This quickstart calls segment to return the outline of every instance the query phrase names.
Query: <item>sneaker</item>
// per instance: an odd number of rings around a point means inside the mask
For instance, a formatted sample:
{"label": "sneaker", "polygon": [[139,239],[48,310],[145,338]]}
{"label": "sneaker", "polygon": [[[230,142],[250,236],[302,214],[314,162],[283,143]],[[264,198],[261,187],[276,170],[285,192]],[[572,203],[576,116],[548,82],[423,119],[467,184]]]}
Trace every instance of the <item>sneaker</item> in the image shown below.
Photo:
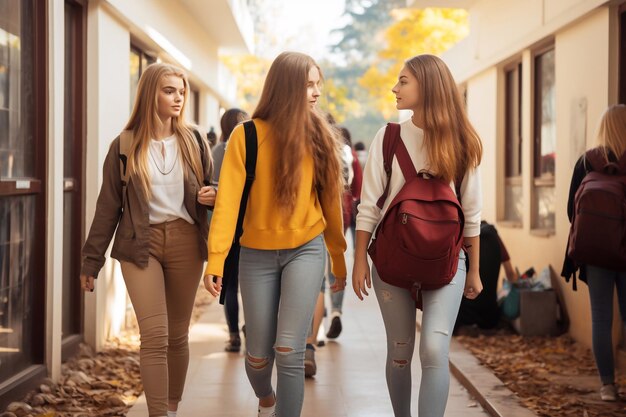
{"label": "sneaker", "polygon": [[237,334],[233,334],[227,342],[225,349],[226,352],[240,352],[241,346],[241,339],[239,335]]}
{"label": "sneaker", "polygon": [[276,410],[275,412],[276,405],[274,404],[275,405],[269,407],[265,407],[259,406],[258,411],[258,417],[276,417]]}
{"label": "sneaker", "polygon": [[600,390],[600,394],[602,401],[614,402],[617,401],[617,389],[615,385],[616,384],[607,384],[602,386]]}
{"label": "sneaker", "polygon": [[342,328],[341,315],[337,313],[334,313],[331,322],[331,324],[328,331],[326,335],[328,339],[333,339],[337,338],[340,334],[342,330]]}
{"label": "sneaker", "polygon": [[315,350],[314,345],[306,343],[304,366],[305,370],[305,377],[309,378],[314,376],[316,373]]}

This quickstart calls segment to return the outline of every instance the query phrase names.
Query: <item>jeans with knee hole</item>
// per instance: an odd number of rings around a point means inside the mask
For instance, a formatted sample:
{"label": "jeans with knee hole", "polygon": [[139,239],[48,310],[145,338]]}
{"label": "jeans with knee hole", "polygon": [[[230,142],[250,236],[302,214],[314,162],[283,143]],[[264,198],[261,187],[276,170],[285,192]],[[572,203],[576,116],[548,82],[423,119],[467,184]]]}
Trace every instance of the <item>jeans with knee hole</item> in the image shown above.
{"label": "jeans with knee hole", "polygon": [[612,335],[613,309],[614,288],[617,288],[618,305],[622,320],[626,319],[626,272],[617,272],[594,266],[588,265],[586,268],[592,315],[592,339],[593,351],[600,377],[603,384],[611,384],[615,383]]}
{"label": "jeans with knee hole", "polygon": [[[450,378],[448,360],[449,345],[464,289],[466,274],[465,254],[461,253],[456,274],[449,285],[436,290],[422,292],[423,306],[422,325],[419,350],[422,372],[418,403],[418,417],[443,417],[448,396]],[[416,332],[416,307],[409,291],[386,283],[381,280],[374,266],[372,269],[372,280],[384,322],[387,340],[386,378],[395,417],[411,417],[411,363],[414,349]]]}
{"label": "jeans with knee hole", "polygon": [[320,235],[300,247],[282,250],[261,250],[241,247],[239,277],[246,327],[246,341],[247,355],[245,366],[248,377],[258,399],[268,396],[272,393],[271,378],[274,360],[277,368],[276,411],[278,417],[300,417],[304,394],[304,356],[307,337],[323,277],[326,252],[323,237]]}

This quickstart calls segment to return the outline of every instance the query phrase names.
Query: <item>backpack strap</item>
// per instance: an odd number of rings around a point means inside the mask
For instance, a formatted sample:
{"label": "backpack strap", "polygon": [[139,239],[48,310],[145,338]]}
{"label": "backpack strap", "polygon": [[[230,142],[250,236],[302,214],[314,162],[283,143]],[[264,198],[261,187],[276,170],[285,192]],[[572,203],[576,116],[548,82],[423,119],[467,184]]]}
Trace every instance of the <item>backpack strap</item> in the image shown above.
{"label": "backpack strap", "polygon": [[[195,129],[192,129],[198,144],[200,152],[201,162],[203,170],[203,173],[206,166],[205,149],[205,145],[204,140],[203,140],[199,131]],[[205,186],[210,184],[210,182],[206,180],[203,181],[203,182]]]}
{"label": "backpack strap", "polygon": [[391,176],[393,157],[399,142],[401,142],[400,131],[400,125],[396,123],[388,123],[385,132],[383,140],[383,162],[386,175],[386,183],[384,191],[377,202],[377,205],[381,210],[389,193],[389,188]]}
{"label": "backpack strap", "polygon": [[243,220],[245,213],[250,191],[253,182],[255,178],[258,146],[257,139],[257,132],[254,122],[250,120],[245,122],[244,125],[246,148],[246,158],[245,162],[246,172],[246,180],[242,194],[235,234],[235,237],[237,244],[243,232]]}
{"label": "backpack strap", "polygon": [[128,168],[128,162],[130,150],[133,138],[133,130],[125,130],[120,134],[119,145],[120,173],[121,182],[122,186],[122,210],[124,210],[126,201],[127,193],[127,188],[130,174]]}
{"label": "backpack strap", "polygon": [[[245,140],[245,157],[246,179],[239,206],[239,210],[231,252],[234,250],[238,252],[240,245],[240,239],[243,233],[243,222],[247,206],[250,190],[255,178],[258,149],[257,131],[253,120],[244,122]],[[219,303],[224,305],[226,291],[221,291]],[[222,286],[225,286],[224,281]]]}

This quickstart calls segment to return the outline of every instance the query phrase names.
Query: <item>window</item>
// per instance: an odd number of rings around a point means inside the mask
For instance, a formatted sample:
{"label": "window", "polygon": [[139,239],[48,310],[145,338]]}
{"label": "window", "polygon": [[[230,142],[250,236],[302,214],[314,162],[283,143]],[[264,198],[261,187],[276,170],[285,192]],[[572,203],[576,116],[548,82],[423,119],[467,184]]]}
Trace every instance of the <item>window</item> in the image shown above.
{"label": "window", "polygon": [[555,170],[556,148],[556,117],[555,94],[555,51],[553,47],[536,55],[534,59],[534,111],[533,184],[533,228],[553,231],[555,227]]}
{"label": "window", "polygon": [[130,107],[131,113],[133,108],[137,89],[140,77],[147,66],[157,61],[155,58],[147,54],[139,48],[131,44],[130,53]]}
{"label": "window", "polygon": [[188,97],[188,102],[185,107],[186,109],[186,114],[185,116],[187,120],[199,125],[199,91],[192,86],[190,86],[190,91]]}
{"label": "window", "polygon": [[83,111],[84,71],[84,27],[85,21],[84,6],[75,0],[65,0],[65,74],[64,107],[64,170],[63,269],[62,332],[64,343],[62,356],[67,357],[76,349],[81,338],[70,336],[81,334],[82,300],[82,292],[77,284],[80,268],[83,215],[82,204],[83,200],[82,189],[84,121]]}
{"label": "window", "polygon": [[43,185],[45,181],[46,129],[46,33],[47,29],[45,3],[37,0],[0,0],[0,381],[6,381],[12,376],[35,364],[43,363],[45,290],[45,205]]}
{"label": "window", "polygon": [[522,65],[520,61],[512,67],[505,71],[505,193],[504,220],[521,226],[522,222],[523,197],[522,192],[522,91]]}

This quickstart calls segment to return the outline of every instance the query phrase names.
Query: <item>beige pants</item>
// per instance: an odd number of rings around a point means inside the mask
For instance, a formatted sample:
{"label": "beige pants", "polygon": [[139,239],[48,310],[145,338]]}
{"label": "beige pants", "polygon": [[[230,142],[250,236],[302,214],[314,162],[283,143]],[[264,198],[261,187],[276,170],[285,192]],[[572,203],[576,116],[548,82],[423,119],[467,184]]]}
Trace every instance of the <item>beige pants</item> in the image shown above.
{"label": "beige pants", "polygon": [[188,330],[195,297],[202,271],[203,263],[198,245],[197,227],[181,219],[173,221],[150,226],[150,255],[148,268],[142,269],[129,262],[121,262],[122,273],[138,320],[141,338],[140,353],[140,370],[150,416],[163,416],[167,414],[167,401],[176,402],[181,400],[189,361]]}

